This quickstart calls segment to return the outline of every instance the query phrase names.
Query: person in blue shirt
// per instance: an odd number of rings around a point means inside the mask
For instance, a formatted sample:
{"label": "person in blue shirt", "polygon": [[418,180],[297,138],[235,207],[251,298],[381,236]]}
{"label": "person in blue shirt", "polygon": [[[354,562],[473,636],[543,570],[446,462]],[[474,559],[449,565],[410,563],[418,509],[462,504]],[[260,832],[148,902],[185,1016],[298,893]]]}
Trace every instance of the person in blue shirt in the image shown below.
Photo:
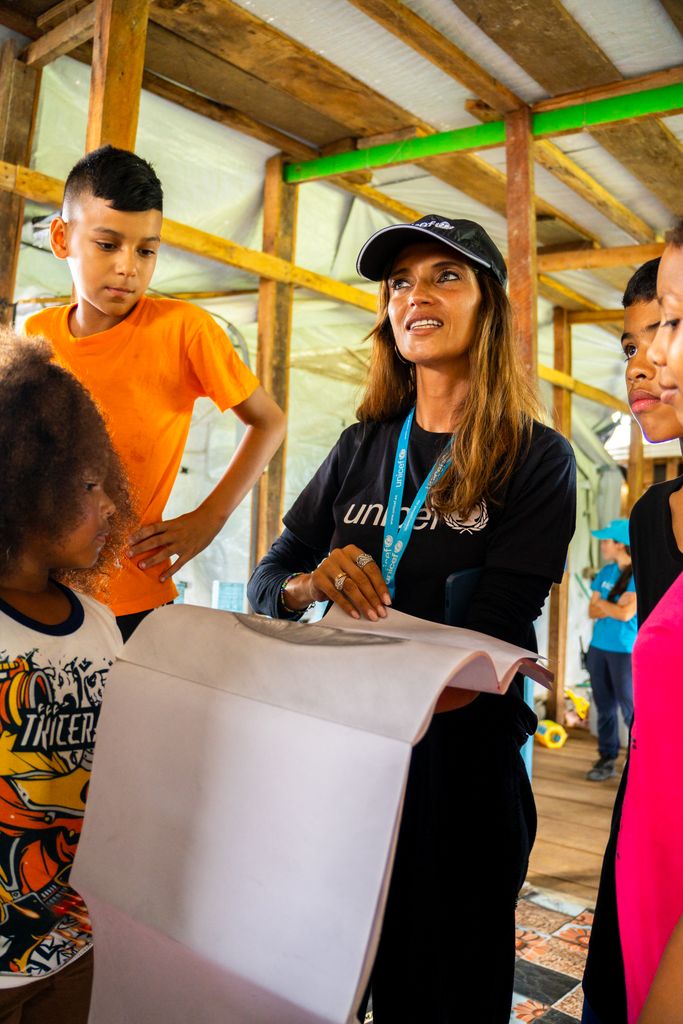
{"label": "person in blue shirt", "polygon": [[603,781],[616,775],[616,761],[619,751],[618,709],[620,708],[626,725],[630,728],[633,716],[633,703],[631,655],[637,632],[636,597],[629,543],[629,524],[627,519],[615,519],[602,529],[591,531],[600,540],[601,556],[606,563],[593,580],[588,614],[595,622],[592,640],[587,654],[587,666],[598,714],[598,759],[586,776],[589,781]]}

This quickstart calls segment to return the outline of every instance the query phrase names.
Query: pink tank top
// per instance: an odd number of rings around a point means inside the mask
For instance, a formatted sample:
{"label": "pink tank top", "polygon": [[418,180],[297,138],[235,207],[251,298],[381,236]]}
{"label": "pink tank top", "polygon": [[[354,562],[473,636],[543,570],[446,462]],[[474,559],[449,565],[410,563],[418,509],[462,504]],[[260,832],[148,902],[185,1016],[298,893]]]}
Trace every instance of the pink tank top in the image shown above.
{"label": "pink tank top", "polygon": [[629,1024],[636,1024],[672,930],[683,913],[683,574],[680,575],[655,607],[639,631],[633,653],[635,719],[632,732],[628,780],[617,846],[616,877],[619,926],[624,962]]}

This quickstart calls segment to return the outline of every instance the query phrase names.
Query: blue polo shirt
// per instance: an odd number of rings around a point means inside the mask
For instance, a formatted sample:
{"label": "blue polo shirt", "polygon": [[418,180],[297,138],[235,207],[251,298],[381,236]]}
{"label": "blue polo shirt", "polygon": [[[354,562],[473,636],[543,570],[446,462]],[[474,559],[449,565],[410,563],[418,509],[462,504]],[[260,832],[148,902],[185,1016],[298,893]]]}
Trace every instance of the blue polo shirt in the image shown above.
{"label": "blue polo shirt", "polygon": [[[609,618],[595,620],[591,646],[606,651],[625,653],[631,653],[635,642],[637,630],[637,616],[635,612],[632,617],[625,621]],[[621,571],[616,562],[610,562],[601,569],[592,582],[591,589],[598,592],[602,599],[607,600],[609,594],[620,575]],[[635,592],[635,584],[633,574],[630,579],[625,592]]]}

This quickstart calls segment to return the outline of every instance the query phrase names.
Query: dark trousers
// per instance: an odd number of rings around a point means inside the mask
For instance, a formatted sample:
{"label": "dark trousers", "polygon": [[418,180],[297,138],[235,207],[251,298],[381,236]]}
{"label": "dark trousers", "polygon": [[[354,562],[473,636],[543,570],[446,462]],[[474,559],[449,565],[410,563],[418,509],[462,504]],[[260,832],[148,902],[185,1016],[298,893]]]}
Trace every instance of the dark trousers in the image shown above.
{"label": "dark trousers", "polygon": [[[146,616],[156,609],[152,608],[138,612],[125,615],[116,616],[116,621],[124,641],[127,641]],[[173,604],[175,602],[167,602],[167,605]]]}
{"label": "dark trousers", "polygon": [[605,757],[616,758],[619,752],[618,710],[620,708],[627,728],[630,728],[633,717],[633,698],[631,654],[603,650],[590,645],[587,655],[587,668],[590,675],[592,692],[597,707],[598,717],[597,721],[599,753]]}
{"label": "dark trousers", "polygon": [[75,961],[53,974],[25,985],[0,990],[0,1024],[87,1024],[91,995],[93,968],[93,954],[90,950]]}
{"label": "dark trousers", "polygon": [[512,730],[494,722],[503,698],[479,697],[470,708],[435,716],[429,730],[413,751],[394,867],[378,951],[371,979],[373,1013],[376,1024],[414,1024],[421,1020],[433,1024],[508,1024],[514,979],[516,898],[523,882],[536,827],[535,808],[528,779]]}

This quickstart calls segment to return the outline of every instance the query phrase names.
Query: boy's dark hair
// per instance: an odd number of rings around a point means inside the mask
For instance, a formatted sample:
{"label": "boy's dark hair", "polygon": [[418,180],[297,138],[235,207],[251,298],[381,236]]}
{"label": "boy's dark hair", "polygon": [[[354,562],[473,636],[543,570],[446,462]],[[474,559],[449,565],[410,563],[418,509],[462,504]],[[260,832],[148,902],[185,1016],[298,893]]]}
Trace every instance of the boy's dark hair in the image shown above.
{"label": "boy's dark hair", "polygon": [[86,592],[106,589],[106,576],[114,564],[134,520],[125,473],[113,448],[102,416],[87,390],[68,372],[53,362],[50,345],[41,338],[21,338],[7,327],[0,329],[0,478],[2,482],[2,500],[0,504],[0,576],[7,572],[32,538],[58,540],[71,532],[84,515],[85,485],[89,474],[101,474],[105,490],[117,508],[110,520],[110,531],[96,566],[86,570],[62,570],[57,566],[51,575]]}
{"label": "boy's dark hair", "polygon": [[683,217],[677,217],[671,229],[665,234],[665,242],[677,248],[683,247]]}
{"label": "boy's dark hair", "polygon": [[67,177],[64,192],[64,206],[86,193],[105,200],[116,210],[127,212],[139,212],[163,209],[163,193],[161,184],[153,168],[146,160],[128,151],[106,145],[89,153],[76,163]]}
{"label": "boy's dark hair", "polygon": [[645,263],[637,269],[628,282],[622,300],[623,307],[628,308],[638,303],[645,303],[655,300],[657,296],[657,275],[660,263],[660,256]]}

